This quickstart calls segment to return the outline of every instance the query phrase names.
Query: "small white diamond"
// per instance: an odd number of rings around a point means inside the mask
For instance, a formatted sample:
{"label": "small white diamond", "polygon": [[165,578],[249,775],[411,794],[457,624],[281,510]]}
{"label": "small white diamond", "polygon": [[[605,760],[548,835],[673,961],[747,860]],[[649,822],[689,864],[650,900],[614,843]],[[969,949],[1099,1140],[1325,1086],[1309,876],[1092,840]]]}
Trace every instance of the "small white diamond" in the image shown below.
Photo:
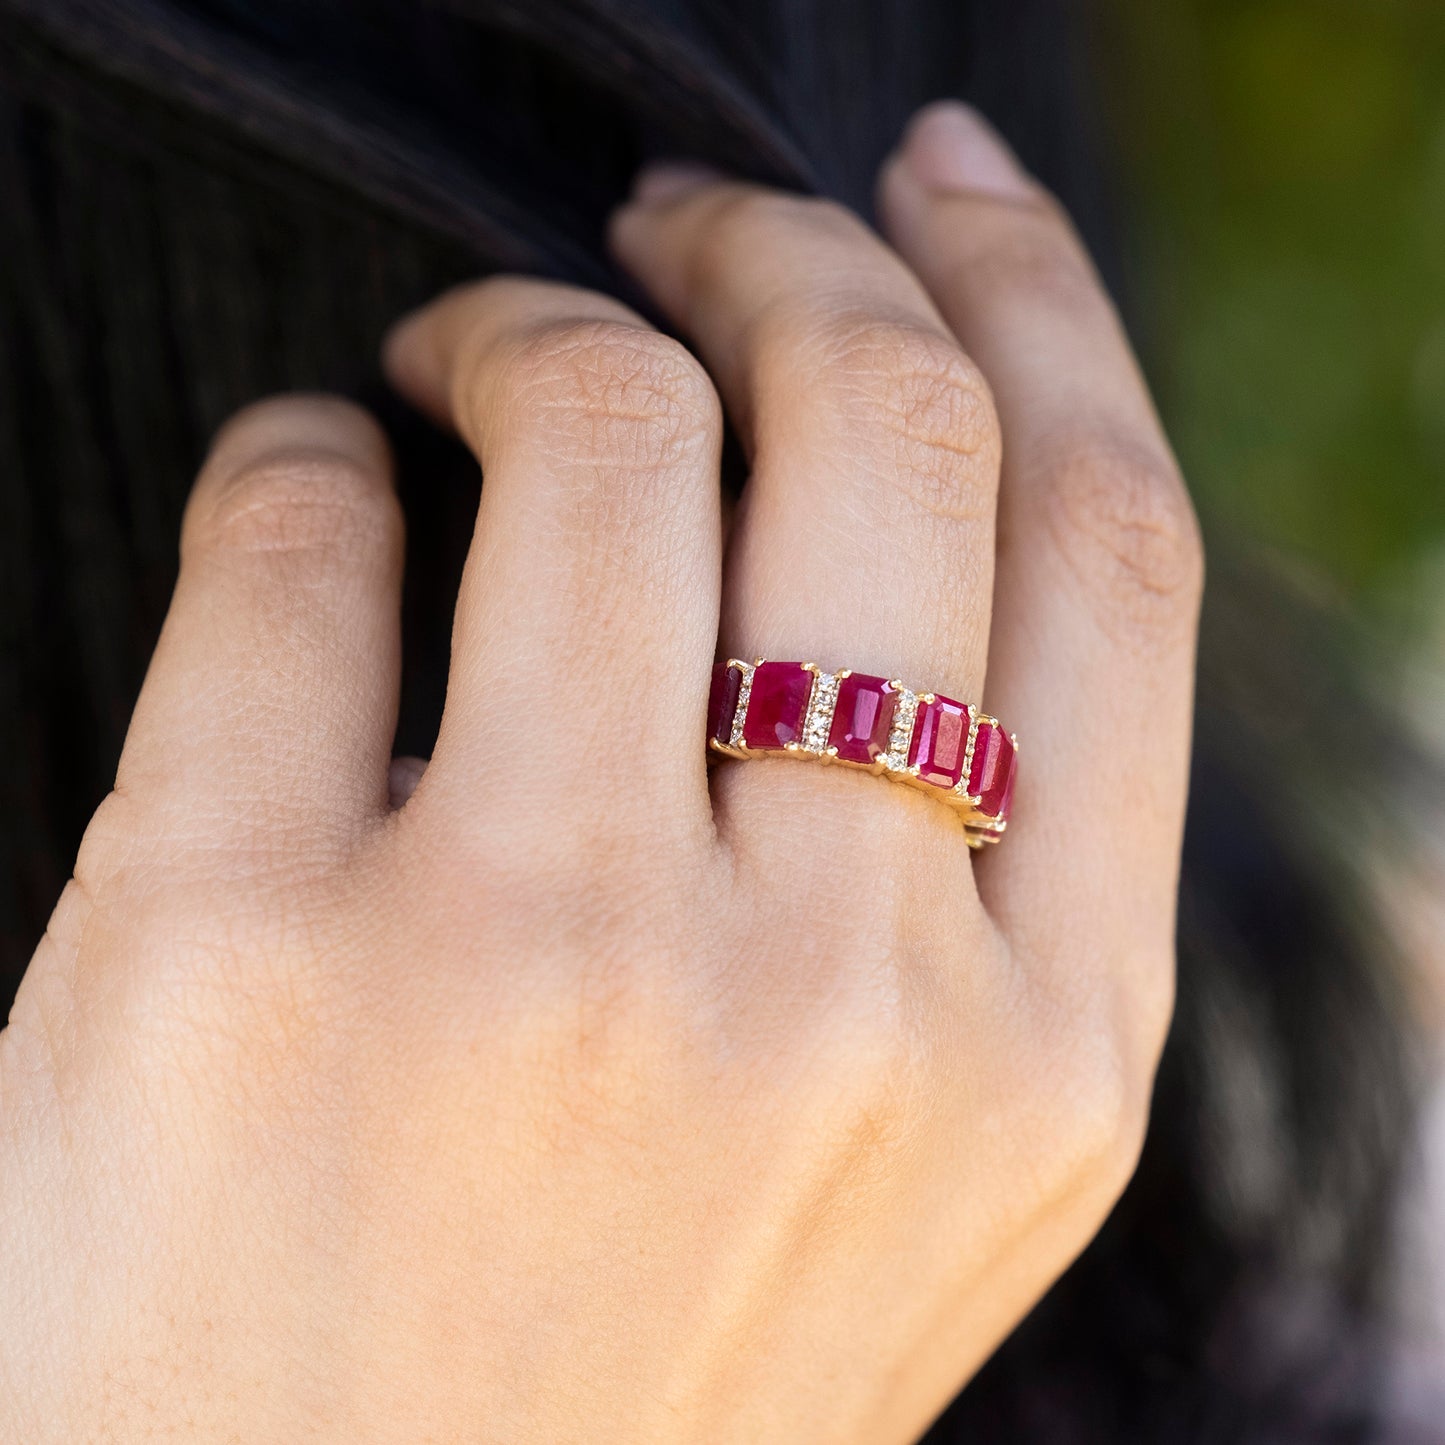
{"label": "small white diamond", "polygon": [[969,783],[977,737],[979,717],[977,709],[969,707],[970,726],[959,780],[952,791],[961,798],[970,798]]}
{"label": "small white diamond", "polygon": [[730,742],[730,746],[737,747],[743,746],[743,732],[753,678],[754,668],[751,664],[741,664],[742,675],[733,720]]}
{"label": "small white diamond", "polygon": [[817,672],[814,678],[802,734],[802,746],[805,751],[815,754],[822,754],[826,749],[834,710],[836,705],[839,680],[835,674]]}
{"label": "small white diamond", "polygon": [[886,768],[891,771],[906,771],[908,766],[907,757],[918,704],[917,695],[910,690],[899,688],[897,695],[897,702],[887,750],[882,760]]}

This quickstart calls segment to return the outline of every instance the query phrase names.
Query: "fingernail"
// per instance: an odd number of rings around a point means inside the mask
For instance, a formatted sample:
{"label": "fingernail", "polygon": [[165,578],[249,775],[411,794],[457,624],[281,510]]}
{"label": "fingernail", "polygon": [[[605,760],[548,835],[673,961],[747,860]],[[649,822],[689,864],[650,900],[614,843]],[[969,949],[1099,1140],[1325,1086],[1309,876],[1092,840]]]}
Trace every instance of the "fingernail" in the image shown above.
{"label": "fingernail", "polygon": [[644,166],[634,181],[630,199],[633,204],[648,206],[670,203],[721,179],[721,173],[701,162],[687,161],[657,161]]}
{"label": "fingernail", "polygon": [[905,134],[900,157],[919,184],[933,190],[969,190],[1015,199],[1031,196],[1034,186],[1008,146],[993,128],[975,109],[957,101],[940,101],[926,107],[915,116]]}

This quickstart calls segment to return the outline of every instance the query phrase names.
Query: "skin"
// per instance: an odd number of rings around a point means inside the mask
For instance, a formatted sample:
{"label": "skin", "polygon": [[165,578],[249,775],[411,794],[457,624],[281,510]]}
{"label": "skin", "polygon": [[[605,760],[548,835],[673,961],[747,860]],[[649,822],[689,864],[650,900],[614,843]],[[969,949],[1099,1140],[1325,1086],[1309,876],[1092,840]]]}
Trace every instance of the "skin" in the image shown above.
{"label": "skin", "polygon": [[[385,350],[393,383],[474,447],[488,479],[458,603],[446,714],[430,765],[390,762],[399,673],[400,518],[380,429],[347,402],[290,396],[248,408],[218,436],[185,516],[180,579],[118,770],[0,1040],[0,1439],[61,1441],[905,1442],[914,1439],[1093,1235],[1134,1168],[1168,1016],[1201,555],[1191,507],[1116,319],[1067,220],[971,112],[943,105],[917,119],[879,180],[887,245],[843,209],[684,169],[651,171],[613,224],[613,247],[694,350],[600,294],[510,277],[459,289],[402,323]],[[975,858],[951,809],[858,772],[773,760],[707,765],[702,741],[710,666],[720,649],[879,672],[984,704],[1023,735],[1015,820],[1000,848]],[[751,458],[748,490],[724,537],[717,467],[725,407]]]}

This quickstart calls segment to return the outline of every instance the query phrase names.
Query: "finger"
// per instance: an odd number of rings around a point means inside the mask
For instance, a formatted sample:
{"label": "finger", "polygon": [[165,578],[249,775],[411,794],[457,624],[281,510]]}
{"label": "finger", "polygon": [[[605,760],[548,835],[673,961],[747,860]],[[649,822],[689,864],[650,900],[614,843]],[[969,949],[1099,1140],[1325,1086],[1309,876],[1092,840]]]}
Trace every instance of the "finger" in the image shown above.
{"label": "finger", "polygon": [[1116,317],[1071,227],[987,127],[959,106],[926,111],[882,176],[880,197],[887,233],[920,275],[993,385],[1006,441],[999,521],[998,577],[989,665],[990,707],[1024,735],[1014,820],[997,866],[985,871],[985,895],[1018,931],[1089,929],[1102,955],[1170,956],[1190,733],[1195,624],[1203,576],[1195,515]]}
{"label": "finger", "polygon": [[730,653],[816,660],[968,698],[982,685],[991,595],[999,444],[989,390],[912,274],[858,219],[836,205],[704,177],[663,172],[645,178],[633,202],[614,219],[612,239],[619,257],[697,345],[721,388],[750,458],[751,473],[731,537],[724,590],[722,640]]}
{"label": "finger", "polygon": [[447,704],[430,771],[468,781],[467,796],[509,805],[515,791],[561,827],[612,828],[621,815],[658,817],[657,806],[691,798],[694,818],[708,807],[703,736],[720,585],[719,406],[710,382],[691,355],[610,298],[563,286],[503,277],[452,292],[404,323],[387,344],[387,367],[400,390],[461,431],[481,462],[485,480],[475,536],[460,588]]}
{"label": "finger", "polygon": [[402,517],[391,485],[388,446],[374,420],[346,401],[293,395],[260,403],[236,415],[218,435],[189,501],[182,528],[180,572],[172,604],[136,708],[118,772],[122,789],[164,801],[180,815],[239,836],[288,830],[330,832],[384,809],[399,682],[399,602],[402,560]]}

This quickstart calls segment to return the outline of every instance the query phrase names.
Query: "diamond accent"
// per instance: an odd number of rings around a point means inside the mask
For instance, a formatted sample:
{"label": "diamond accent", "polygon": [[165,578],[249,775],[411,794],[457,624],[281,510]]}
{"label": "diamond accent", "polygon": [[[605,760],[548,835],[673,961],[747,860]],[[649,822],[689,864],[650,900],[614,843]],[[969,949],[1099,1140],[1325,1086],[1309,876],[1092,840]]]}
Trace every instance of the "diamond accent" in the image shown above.
{"label": "diamond accent", "polygon": [[909,748],[919,701],[918,695],[901,684],[895,682],[896,696],[896,706],[887,750],[881,759],[885,767],[890,772],[907,772]]}
{"label": "diamond accent", "polygon": [[815,674],[804,724],[801,745],[803,751],[819,756],[826,751],[841,678],[839,673],[829,673],[819,670]]}
{"label": "diamond accent", "polygon": [[742,675],[733,719],[730,746],[737,748],[743,748],[743,730],[750,696],[755,665],[736,659],[729,659],[730,664],[739,667]]}
{"label": "diamond accent", "polygon": [[979,731],[980,715],[976,708],[970,708],[970,726],[959,781],[952,790],[955,795],[973,805],[977,805],[978,799],[970,793],[969,786],[975,749]]}

